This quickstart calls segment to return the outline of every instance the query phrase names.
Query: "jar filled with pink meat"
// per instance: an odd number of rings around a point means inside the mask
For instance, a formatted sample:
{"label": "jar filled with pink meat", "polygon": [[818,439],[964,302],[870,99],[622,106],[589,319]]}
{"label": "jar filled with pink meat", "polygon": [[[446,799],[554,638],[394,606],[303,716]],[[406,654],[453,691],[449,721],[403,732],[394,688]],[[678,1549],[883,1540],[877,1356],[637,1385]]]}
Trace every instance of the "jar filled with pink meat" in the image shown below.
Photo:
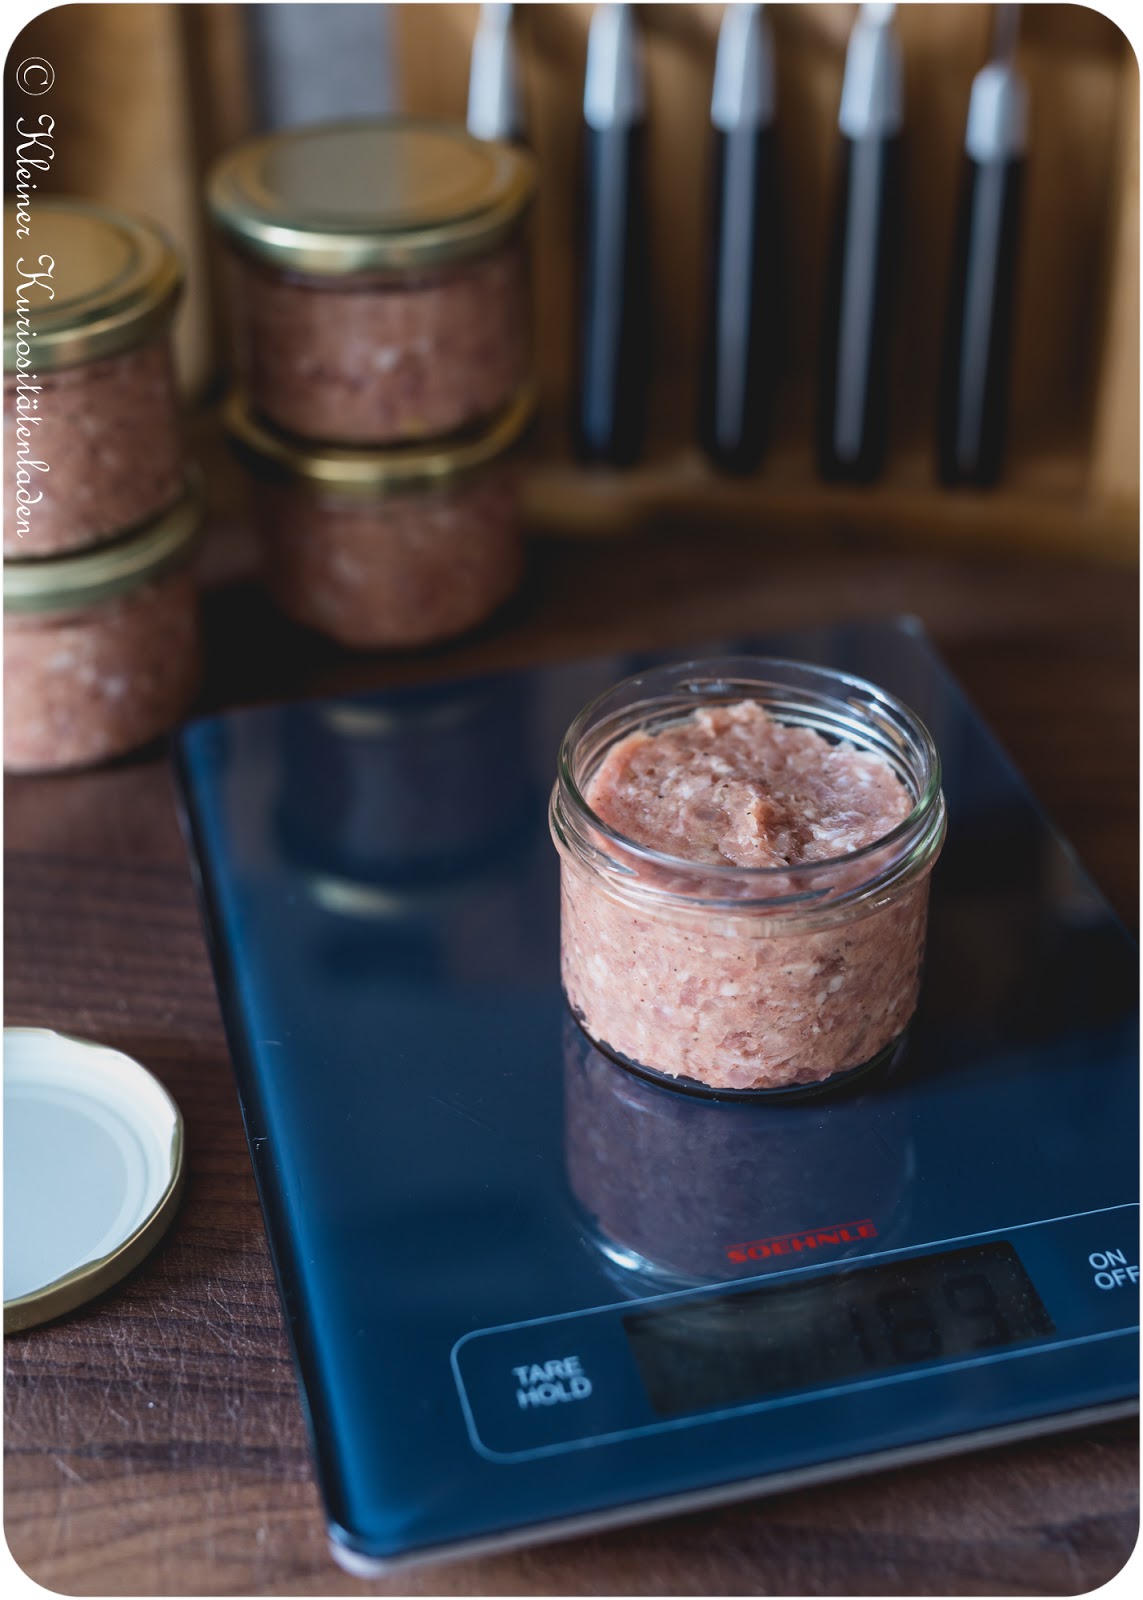
{"label": "jar filled with pink meat", "polygon": [[623,1063],[674,1085],[721,1094],[805,1094],[891,1060],[919,1001],[930,879],[947,826],[938,752],[925,726],[901,701],[862,679],[825,668],[747,656],[657,668],[613,687],[578,715],[563,741],[549,819],[561,862],[561,959],[564,990],[574,1015],[590,1039]]}
{"label": "jar filled with pink meat", "polygon": [[482,623],[514,593],[524,572],[519,446],[534,411],[534,394],[526,387],[493,423],[458,440],[369,451],[320,447],[301,443],[262,424],[243,395],[232,394],[224,411],[228,431],[249,472],[268,585],[279,608],[293,619],[357,650],[414,648],[454,637]]}
{"label": "jar filled with pink meat", "polygon": [[410,119],[317,125],[281,132],[241,145],[216,166],[208,193],[214,220],[230,247],[238,376],[260,416],[303,439],[369,447],[451,434],[490,418],[505,407],[527,378],[530,364],[529,303],[524,227],[535,187],[534,160],[521,148],[474,139],[460,126]]}
{"label": "jar filled with pink meat", "polygon": [[171,509],[122,540],[95,549],[29,562],[6,562],[4,569],[4,766],[12,772],[49,771],[96,764],[145,745],[175,725],[187,713],[199,686],[202,664],[195,557],[201,514],[200,496],[193,488]]}
{"label": "jar filled with pink meat", "polygon": [[181,271],[172,249],[152,223],[88,201],[45,196],[36,198],[32,220],[22,231],[13,204],[6,207],[4,353],[5,498],[4,553],[8,559],[34,559],[115,540],[175,504],[185,488],[183,440],[171,344],[171,324],[181,285]]}

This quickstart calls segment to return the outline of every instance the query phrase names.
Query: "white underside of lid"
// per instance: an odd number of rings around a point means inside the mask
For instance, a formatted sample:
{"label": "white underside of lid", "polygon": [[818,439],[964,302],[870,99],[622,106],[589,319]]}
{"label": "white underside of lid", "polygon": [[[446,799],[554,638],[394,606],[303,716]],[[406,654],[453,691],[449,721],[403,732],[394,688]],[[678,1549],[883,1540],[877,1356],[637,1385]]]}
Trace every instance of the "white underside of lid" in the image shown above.
{"label": "white underside of lid", "polygon": [[4,1074],[4,1240],[3,1289],[5,1303],[36,1293],[117,1251],[149,1221],[166,1195],[175,1176],[179,1150],[179,1112],[163,1088],[142,1066],[120,1052],[43,1029],[5,1029]]}

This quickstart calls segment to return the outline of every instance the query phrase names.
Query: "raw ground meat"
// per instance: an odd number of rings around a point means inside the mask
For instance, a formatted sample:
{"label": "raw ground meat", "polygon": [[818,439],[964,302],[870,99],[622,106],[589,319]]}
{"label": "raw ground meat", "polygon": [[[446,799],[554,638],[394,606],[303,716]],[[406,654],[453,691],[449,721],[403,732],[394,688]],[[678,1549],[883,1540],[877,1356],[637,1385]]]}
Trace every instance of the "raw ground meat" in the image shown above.
{"label": "raw ground meat", "polygon": [[[21,439],[16,380],[11,374],[5,380],[5,483],[4,554],[17,558],[45,556],[108,541],[173,505],[185,487],[185,468],[178,402],[169,339],[164,336],[145,345],[89,363],[40,374],[36,408],[26,441]],[[22,443],[24,460],[45,462],[49,470],[30,469],[29,493],[43,492],[40,501],[24,506],[25,517],[16,518],[16,475]]]}
{"label": "raw ground meat", "polygon": [[848,744],[832,745],[814,730],[776,722],[757,701],[704,708],[654,734],[634,732],[611,750],[593,779],[586,798],[598,817],[626,838],[689,862],[771,868],[843,856],[883,836],[909,813],[913,801],[884,759]]}
{"label": "raw ground meat", "polygon": [[256,411],[280,427],[305,439],[348,444],[379,444],[447,435],[491,416],[507,404],[529,376],[528,300],[523,247],[516,244],[483,258],[409,278],[293,278],[246,259],[236,261],[240,371]]}
{"label": "raw ground meat", "polygon": [[468,476],[445,488],[372,497],[328,494],[299,481],[258,483],[256,492],[271,589],[279,606],[292,618],[355,648],[406,648],[452,637],[482,622],[515,590],[522,573],[523,551],[516,468],[507,464]]}
{"label": "raw ground meat", "polygon": [[93,764],[141,746],[176,724],[189,708],[199,685],[201,662],[196,583],[192,566],[183,565],[121,596],[65,613],[6,614],[4,632],[4,766],[13,771],[41,771]]}
{"label": "raw ground meat", "polygon": [[[872,1060],[900,1036],[916,1007],[926,927],[928,872],[890,893],[841,912],[805,916],[800,928],[757,908],[655,905],[653,895],[620,897],[594,872],[564,856],[562,872],[562,969],[568,1001],[592,1038],[629,1061],[720,1088],[782,1088],[811,1084]],[[884,836],[911,811],[913,799],[881,757],[773,720],[758,702],[704,708],[654,734],[635,732],[613,746],[588,784],[584,798],[599,820],[638,844],[697,865],[779,869],[842,858]],[[641,874],[644,884],[672,885],[672,873],[651,863]],[[838,870],[853,883],[864,870],[856,863]],[[726,895],[744,894],[742,880]]]}

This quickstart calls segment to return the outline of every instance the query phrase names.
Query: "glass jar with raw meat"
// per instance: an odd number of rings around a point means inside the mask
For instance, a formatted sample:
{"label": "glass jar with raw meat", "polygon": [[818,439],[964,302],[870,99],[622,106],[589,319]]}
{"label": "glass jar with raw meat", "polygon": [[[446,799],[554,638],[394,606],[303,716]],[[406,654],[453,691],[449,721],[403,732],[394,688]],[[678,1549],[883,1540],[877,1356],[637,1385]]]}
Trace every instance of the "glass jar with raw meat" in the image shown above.
{"label": "glass jar with raw meat", "polygon": [[901,701],[859,678],[811,666],[747,656],[666,667],[626,680],[585,708],[563,741],[551,810],[552,831],[561,857],[563,983],[572,1010],[591,1039],[622,1061],[676,1083],[719,1091],[805,1091],[890,1057],[918,1004],[930,874],[944,839],[945,819],[938,753],[926,729]]}
{"label": "glass jar with raw meat", "polygon": [[46,771],[94,764],[142,746],[180,721],[195,696],[202,671],[194,553],[200,518],[199,496],[191,491],[170,511],[127,538],[97,549],[32,562],[6,563],[4,571],[4,765],[13,771]]}
{"label": "glass jar with raw meat", "polygon": [[208,192],[214,220],[230,247],[239,379],[260,416],[303,439],[351,445],[387,444],[447,435],[487,419],[506,407],[529,373],[529,303],[524,227],[535,185],[534,161],[524,149],[473,139],[461,126],[412,120],[319,125],[279,132],[243,145],[220,161]]}
{"label": "glass jar with raw meat", "polygon": [[5,483],[4,554],[11,559],[39,558],[114,540],[174,505],[186,487],[183,445],[171,342],[171,324],[181,285],[181,271],[172,249],[152,223],[91,202],[38,196],[24,237],[11,202],[5,217]]}
{"label": "glass jar with raw meat", "polygon": [[492,424],[459,440],[370,451],[326,448],[301,443],[262,424],[243,395],[232,395],[225,410],[228,430],[251,473],[254,507],[262,538],[269,587],[280,608],[293,619],[356,649],[417,647],[458,635],[484,621],[517,589],[523,570],[518,445],[535,408],[532,392],[524,389]]}

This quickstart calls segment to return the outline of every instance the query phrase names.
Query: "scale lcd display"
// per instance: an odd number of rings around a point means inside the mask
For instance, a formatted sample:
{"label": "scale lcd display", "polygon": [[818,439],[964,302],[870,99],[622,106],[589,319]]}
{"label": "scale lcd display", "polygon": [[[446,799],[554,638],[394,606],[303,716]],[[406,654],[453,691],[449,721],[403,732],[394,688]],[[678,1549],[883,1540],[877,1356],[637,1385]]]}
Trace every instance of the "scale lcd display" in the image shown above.
{"label": "scale lcd display", "polygon": [[790,1390],[826,1386],[916,1363],[955,1358],[1053,1335],[1055,1327],[1011,1244],[997,1241],[953,1251],[869,1266],[631,1313],[622,1320],[653,1410],[664,1417],[745,1404]]}

